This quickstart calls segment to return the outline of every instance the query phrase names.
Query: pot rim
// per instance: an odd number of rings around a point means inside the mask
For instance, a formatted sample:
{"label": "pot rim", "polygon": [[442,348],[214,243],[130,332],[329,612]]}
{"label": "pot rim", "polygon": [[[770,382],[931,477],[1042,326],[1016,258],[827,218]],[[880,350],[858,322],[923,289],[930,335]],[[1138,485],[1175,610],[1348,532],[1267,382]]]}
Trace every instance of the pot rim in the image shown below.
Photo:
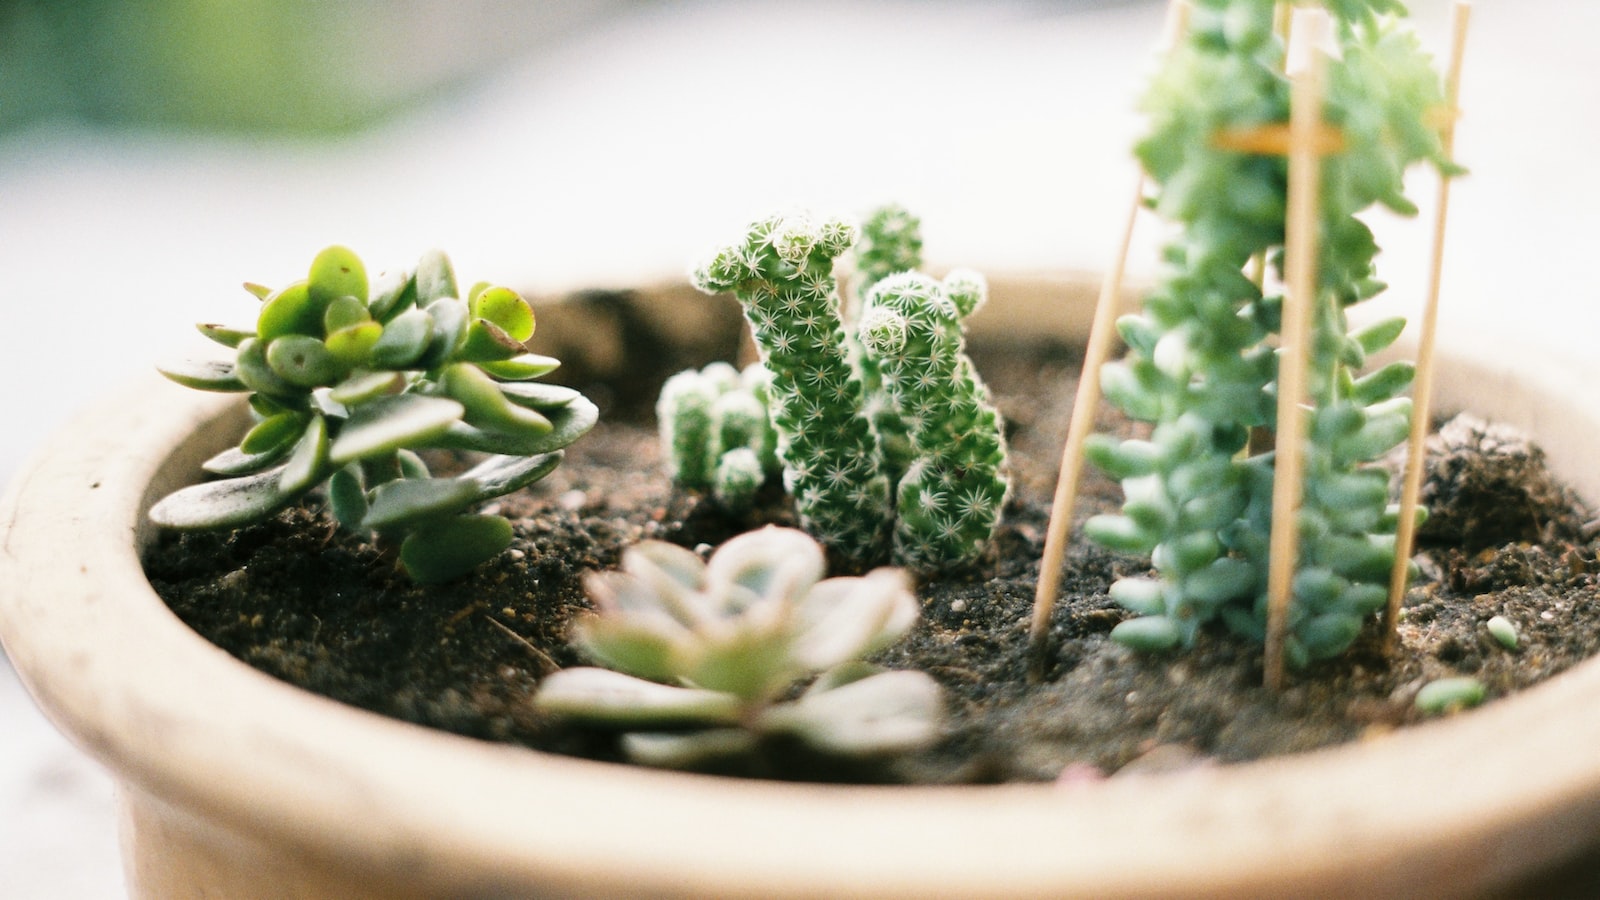
{"label": "pot rim", "polygon": [[[1600,820],[1600,658],[1476,711],[1340,747],[1252,763],[1121,779],[1082,786],[908,787],[796,785],[670,773],[562,757],[460,737],[364,712],[290,686],[236,661],[185,627],[148,587],[138,559],[145,510],[234,434],[244,418],[238,398],[199,395],[151,376],[90,408],[57,434],[10,485],[0,506],[0,637],[24,682],[56,726],[136,789],[248,833],[287,841],[313,857],[348,853],[372,869],[443,887],[527,885],[621,895],[876,896],[1235,896],[1252,892],[1393,895],[1482,891],[1590,846]],[[1472,409],[1531,429],[1543,441],[1568,441],[1550,457],[1559,474],[1593,497],[1597,474],[1582,467],[1583,442],[1600,434],[1600,397],[1565,387],[1574,373],[1544,354],[1511,355],[1492,339],[1440,337],[1439,409]],[[1079,333],[1092,287],[1080,277],[995,280],[992,301],[974,331],[1012,331],[1046,313],[1056,333]]]}

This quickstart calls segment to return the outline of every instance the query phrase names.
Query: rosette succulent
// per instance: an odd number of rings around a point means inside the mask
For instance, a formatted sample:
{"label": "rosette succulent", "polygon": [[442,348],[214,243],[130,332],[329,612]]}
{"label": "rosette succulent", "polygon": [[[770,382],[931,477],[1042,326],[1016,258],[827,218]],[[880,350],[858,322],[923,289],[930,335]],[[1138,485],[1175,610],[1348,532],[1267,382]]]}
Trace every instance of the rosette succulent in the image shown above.
{"label": "rosette succulent", "polygon": [[[481,283],[462,293],[447,256],[436,251],[425,255],[415,270],[369,280],[361,260],[350,250],[334,245],[317,254],[307,278],[277,290],[246,285],[262,303],[253,329],[198,325],[203,334],[234,352],[225,361],[190,361],[160,369],[171,380],[200,390],[248,393],[254,423],[236,446],[203,463],[204,470],[221,478],[181,489],[157,503],[148,514],[156,524],[178,529],[226,528],[260,520],[325,483],[332,511],[343,526],[376,532],[385,543],[398,544],[400,564],[418,582],[455,579],[507,547],[512,527],[502,516],[471,514],[477,504],[533,483],[558,466],[564,448],[594,425],[597,408],[572,389],[531,382],[558,367],[558,360],[526,352],[524,344],[536,327],[532,309],[514,290]],[[434,478],[417,451],[436,448],[480,451],[492,455],[461,475]]]}
{"label": "rosette succulent", "polygon": [[681,768],[756,748],[763,738],[784,734],[826,753],[853,756],[893,753],[921,747],[937,737],[942,710],[939,688],[925,672],[880,670],[859,660],[905,636],[918,617],[918,604],[902,571],[883,567],[863,576],[823,579],[826,564],[820,545],[799,530],[771,526],[730,539],[705,562],[689,550],[662,542],[643,542],[624,552],[621,571],[593,574],[587,585],[597,611],[575,627],[575,642],[605,668],[580,667],[559,671],[545,679],[534,702],[544,712],[625,731],[623,748],[634,761]]}

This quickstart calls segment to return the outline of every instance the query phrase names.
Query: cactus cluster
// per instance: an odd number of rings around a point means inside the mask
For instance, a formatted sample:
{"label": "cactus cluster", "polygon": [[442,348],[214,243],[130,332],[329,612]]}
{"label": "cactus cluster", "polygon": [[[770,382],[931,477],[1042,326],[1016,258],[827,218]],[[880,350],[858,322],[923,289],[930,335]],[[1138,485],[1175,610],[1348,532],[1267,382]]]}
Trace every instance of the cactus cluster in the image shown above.
{"label": "cactus cluster", "polygon": [[1404,215],[1416,212],[1403,193],[1403,174],[1411,164],[1426,160],[1448,171],[1438,134],[1424,123],[1444,102],[1441,82],[1413,37],[1376,17],[1389,3],[1348,2],[1331,6],[1340,50],[1330,64],[1324,116],[1342,146],[1324,158],[1320,208],[1319,278],[1309,368],[1311,407],[1299,423],[1277,423],[1275,398],[1282,300],[1243,273],[1254,257],[1281,264],[1287,201],[1285,158],[1233,145],[1228,137],[1288,120],[1288,81],[1282,76],[1285,46],[1273,27],[1273,4],[1248,0],[1198,0],[1187,40],[1170,57],[1145,101],[1153,126],[1136,151],[1156,185],[1153,207],[1183,228],[1164,254],[1169,268],[1140,313],[1118,321],[1129,355],[1100,372],[1105,396],[1133,418],[1155,424],[1149,439],[1096,438],[1089,458],[1124,483],[1123,513],[1091,519],[1085,531],[1104,546],[1150,555],[1159,577],[1124,579],[1112,587],[1112,597],[1141,616],[1120,625],[1112,636],[1138,647],[1167,647],[1190,642],[1200,627],[1214,620],[1257,640],[1264,636],[1267,550],[1272,514],[1273,455],[1250,439],[1251,432],[1294,426],[1307,428],[1304,502],[1298,514],[1302,553],[1293,588],[1286,658],[1295,666],[1341,653],[1384,600],[1395,550],[1386,475],[1370,465],[1406,437],[1412,364],[1401,362],[1358,375],[1367,358],[1396,339],[1405,323],[1395,318],[1352,331],[1346,310],[1383,290],[1372,274],[1377,245],[1357,214],[1378,203]]}
{"label": "cactus cluster", "polygon": [[[575,626],[574,641],[605,668],[581,667],[558,671],[545,679],[535,699],[536,707],[549,714],[625,731],[623,747],[633,761],[668,767],[692,767],[716,758],[751,751],[766,737],[786,735],[824,752],[850,756],[886,754],[917,748],[937,738],[942,711],[939,687],[925,672],[880,670],[859,660],[905,636],[918,617],[918,606],[903,572],[881,568],[862,576],[823,579],[826,561],[819,545],[799,530],[768,527],[728,540],[706,562],[687,549],[660,542],[643,542],[625,551],[621,571],[592,574],[587,586],[597,612]],[[796,697],[796,686],[812,680]]]}
{"label": "cactus cluster", "polygon": [[[206,472],[223,477],[179,490],[156,504],[148,515],[157,524],[182,530],[232,527],[260,520],[324,483],[334,515],[346,527],[374,531],[387,543],[398,544],[401,565],[417,582],[455,579],[504,549],[511,540],[511,524],[501,516],[471,514],[476,505],[539,480],[560,464],[561,450],[592,427],[598,414],[593,404],[571,389],[531,381],[555,369],[559,361],[524,350],[535,326],[533,310],[515,291],[481,283],[462,294],[447,256],[431,251],[415,268],[369,283],[364,264],[351,250],[334,245],[316,255],[307,278],[277,290],[245,285],[262,303],[252,330],[201,324],[200,332],[234,352],[227,361],[189,361],[160,369],[173,382],[208,391],[247,392],[254,423],[237,446],[203,463]],[[493,454],[458,477],[433,477],[417,451],[431,448],[461,449]]]}
{"label": "cactus cluster", "polygon": [[695,284],[707,293],[733,292],[740,300],[771,379],[768,413],[778,436],[778,454],[803,527],[822,541],[844,566],[859,570],[889,558],[922,572],[956,568],[977,560],[993,533],[1008,491],[1001,422],[964,351],[960,321],[981,303],[987,288],[976,273],[960,272],[941,283],[924,275],[890,271],[920,263],[917,221],[895,207],[872,215],[857,265],[871,286],[864,292],[858,319],[847,324],[832,267],[857,240],[856,227],[840,220],[814,221],[803,215],[773,216],[752,224],[741,241],[724,247],[694,273]]}
{"label": "cactus cluster", "polygon": [[768,478],[782,472],[776,455],[777,437],[766,412],[770,373],[759,363],[752,363],[741,372],[726,362],[713,362],[702,369],[683,370],[667,380],[659,394],[656,410],[661,441],[669,475],[682,486],[711,491],[716,501],[731,512],[742,512],[750,506],[756,494]]}

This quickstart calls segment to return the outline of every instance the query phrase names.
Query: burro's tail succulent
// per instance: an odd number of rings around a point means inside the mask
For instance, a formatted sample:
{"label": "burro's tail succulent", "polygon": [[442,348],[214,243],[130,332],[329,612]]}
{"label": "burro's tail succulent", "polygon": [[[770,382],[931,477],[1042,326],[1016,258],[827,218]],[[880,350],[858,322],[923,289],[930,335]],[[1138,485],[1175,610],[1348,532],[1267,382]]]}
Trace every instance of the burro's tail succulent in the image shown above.
{"label": "burro's tail succulent", "polygon": [[856,333],[866,356],[881,375],[883,388],[907,431],[914,460],[896,487],[895,557],[919,571],[966,564],[979,558],[995,531],[1009,486],[1004,467],[1006,450],[1000,419],[964,350],[961,321],[984,301],[988,287],[980,274],[957,269],[942,282],[915,271],[885,277],[868,292]]}
{"label": "burro's tail succulent", "polygon": [[[623,748],[636,762],[685,768],[756,748],[765,737],[790,736],[826,753],[850,756],[888,754],[923,747],[938,736],[943,710],[938,686],[924,672],[879,670],[859,660],[905,636],[918,618],[918,606],[903,572],[877,568],[864,576],[823,579],[826,561],[819,545],[799,530],[768,527],[729,540],[705,562],[689,550],[661,542],[643,542],[624,552],[622,571],[593,574],[587,585],[597,611],[575,627],[575,641],[604,668],[576,667],[547,676],[534,700],[547,713],[624,731]],[[794,697],[794,685],[807,679],[812,683]]]}
{"label": "burro's tail succulent", "polygon": [[696,286],[709,293],[733,292],[739,299],[771,377],[769,415],[778,436],[786,487],[794,497],[801,524],[849,567],[858,571],[885,559],[891,518],[890,487],[875,434],[864,410],[862,387],[849,358],[833,264],[856,241],[856,228],[840,219],[815,222],[802,215],[768,217],[752,225],[742,241],[726,246],[692,274]]}
{"label": "burro's tail succulent", "polygon": [[[334,516],[346,527],[374,531],[386,542],[398,544],[400,563],[417,582],[458,578],[511,543],[511,524],[501,516],[472,514],[478,504],[535,482],[557,468],[564,448],[592,427],[598,414],[593,404],[571,389],[531,382],[556,368],[559,361],[524,350],[536,324],[531,307],[512,289],[480,283],[462,294],[447,256],[429,252],[415,269],[369,283],[364,264],[352,251],[335,245],[316,255],[307,278],[277,290],[246,285],[262,302],[253,330],[201,324],[200,332],[234,352],[230,360],[182,363],[160,369],[171,380],[200,390],[246,392],[255,422],[237,446],[203,463],[204,470],[222,478],[182,489],[158,502],[148,514],[157,525],[180,529],[230,528],[265,518],[325,482]],[[462,449],[493,454],[460,476],[433,477],[417,451],[432,448]]]}

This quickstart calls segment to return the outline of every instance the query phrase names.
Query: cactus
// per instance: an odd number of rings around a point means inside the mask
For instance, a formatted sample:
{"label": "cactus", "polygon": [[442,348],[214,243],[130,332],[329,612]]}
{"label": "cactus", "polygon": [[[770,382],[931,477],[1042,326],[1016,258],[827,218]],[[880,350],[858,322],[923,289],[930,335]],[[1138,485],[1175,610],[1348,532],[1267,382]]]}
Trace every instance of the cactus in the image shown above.
{"label": "cactus", "polygon": [[[1087,448],[1091,460],[1124,483],[1123,513],[1092,518],[1085,533],[1106,547],[1151,555],[1158,579],[1125,579],[1112,586],[1111,597],[1140,616],[1117,627],[1112,637],[1144,649],[1188,644],[1202,625],[1219,620],[1237,633],[1262,640],[1274,457],[1248,449],[1250,429],[1275,428],[1277,357],[1268,338],[1279,329],[1282,297],[1269,296],[1241,271],[1254,256],[1281,258],[1287,197],[1284,158],[1230,148],[1220,136],[1288,119],[1288,83],[1282,76],[1284,46],[1273,30],[1273,4],[1239,0],[1200,0],[1186,41],[1171,57],[1145,100],[1153,126],[1136,151],[1157,186],[1153,206],[1185,229],[1165,253],[1170,268],[1139,314],[1118,321],[1130,354],[1100,372],[1106,397],[1133,418],[1155,423],[1149,439],[1098,438]],[[1403,172],[1423,159],[1451,172],[1436,133],[1421,123],[1444,101],[1439,80],[1411,35],[1379,23],[1372,13],[1395,4],[1351,0],[1331,6],[1341,50],[1331,64],[1325,115],[1346,145],[1323,162],[1319,290],[1314,302],[1304,500],[1299,515],[1301,562],[1294,580],[1286,658],[1297,666],[1341,653],[1384,600],[1394,549],[1386,476],[1369,465],[1406,437],[1410,402],[1399,395],[1411,381],[1411,365],[1402,361],[1357,377],[1367,357],[1394,341],[1405,322],[1393,318],[1352,333],[1345,310],[1383,290],[1372,275],[1377,246],[1357,213],[1376,203],[1406,215],[1416,211],[1403,194]]]}
{"label": "cactus", "polygon": [[[643,542],[624,552],[621,571],[590,575],[587,586],[597,612],[575,626],[575,642],[606,668],[578,667],[551,674],[541,685],[534,704],[545,713],[624,730],[623,748],[636,762],[680,768],[755,749],[763,738],[786,734],[824,752],[845,755],[889,754],[924,746],[937,736],[941,714],[940,689],[924,672],[878,670],[858,660],[902,638],[917,620],[918,606],[903,573],[879,568],[864,576],[823,579],[825,560],[820,546],[801,531],[770,526],[729,540],[705,562],[688,550],[661,542]],[[796,699],[790,699],[797,681],[816,678]]]}
{"label": "cactus", "polygon": [[[571,389],[530,382],[557,367],[559,361],[524,351],[535,326],[533,310],[514,290],[478,283],[461,299],[449,259],[437,251],[424,256],[416,270],[369,285],[363,262],[350,250],[334,245],[317,254],[307,278],[276,291],[247,284],[262,303],[253,331],[202,323],[200,332],[234,352],[231,361],[186,362],[160,369],[172,381],[201,390],[247,392],[255,422],[236,447],[209,459],[202,468],[223,478],[182,489],[157,502],[148,515],[158,525],[180,529],[225,528],[260,520],[324,483],[335,517],[346,527],[375,531],[386,542],[398,544],[401,566],[418,582],[457,578],[505,548],[511,541],[511,523],[502,517],[469,513],[479,503],[529,485],[556,469],[565,447],[595,424],[597,410]],[[429,448],[476,450],[494,455],[457,477],[433,478],[416,451]]]}
{"label": "cactus", "polygon": [[968,270],[957,270],[941,282],[915,271],[885,277],[869,291],[857,334],[866,356],[882,374],[884,391],[905,425],[914,461],[896,486],[895,556],[899,562],[920,571],[967,564],[978,558],[995,531],[1010,486],[1003,469],[1006,451],[1000,418],[965,352],[960,321],[980,306],[987,293],[983,277]]}
{"label": "cactus", "polygon": [[860,382],[850,363],[832,263],[855,242],[856,228],[837,219],[817,224],[802,216],[773,216],[753,224],[743,240],[723,248],[693,274],[695,285],[708,293],[736,293],[771,376],[768,412],[779,439],[778,456],[783,461],[785,486],[794,497],[801,524],[849,569],[861,570],[886,558],[890,517],[889,485],[875,435],[865,414]]}
{"label": "cactus", "polygon": [[663,386],[655,408],[669,475],[681,486],[710,491],[720,504],[735,514],[748,508],[767,478],[782,471],[776,453],[777,437],[767,416],[766,398],[770,375],[760,363],[753,363],[740,373],[727,363],[715,362],[700,370],[688,369],[671,376]]}
{"label": "cactus", "polygon": [[[863,219],[856,257],[857,276],[852,287],[857,303],[855,314],[857,322],[873,286],[889,276],[918,269],[922,265],[920,220],[899,205],[891,204],[873,210]],[[854,356],[863,384],[866,414],[877,432],[887,474],[893,482],[898,482],[911,466],[915,455],[905,422],[895,404],[884,389],[882,373],[871,354],[857,352]]]}

